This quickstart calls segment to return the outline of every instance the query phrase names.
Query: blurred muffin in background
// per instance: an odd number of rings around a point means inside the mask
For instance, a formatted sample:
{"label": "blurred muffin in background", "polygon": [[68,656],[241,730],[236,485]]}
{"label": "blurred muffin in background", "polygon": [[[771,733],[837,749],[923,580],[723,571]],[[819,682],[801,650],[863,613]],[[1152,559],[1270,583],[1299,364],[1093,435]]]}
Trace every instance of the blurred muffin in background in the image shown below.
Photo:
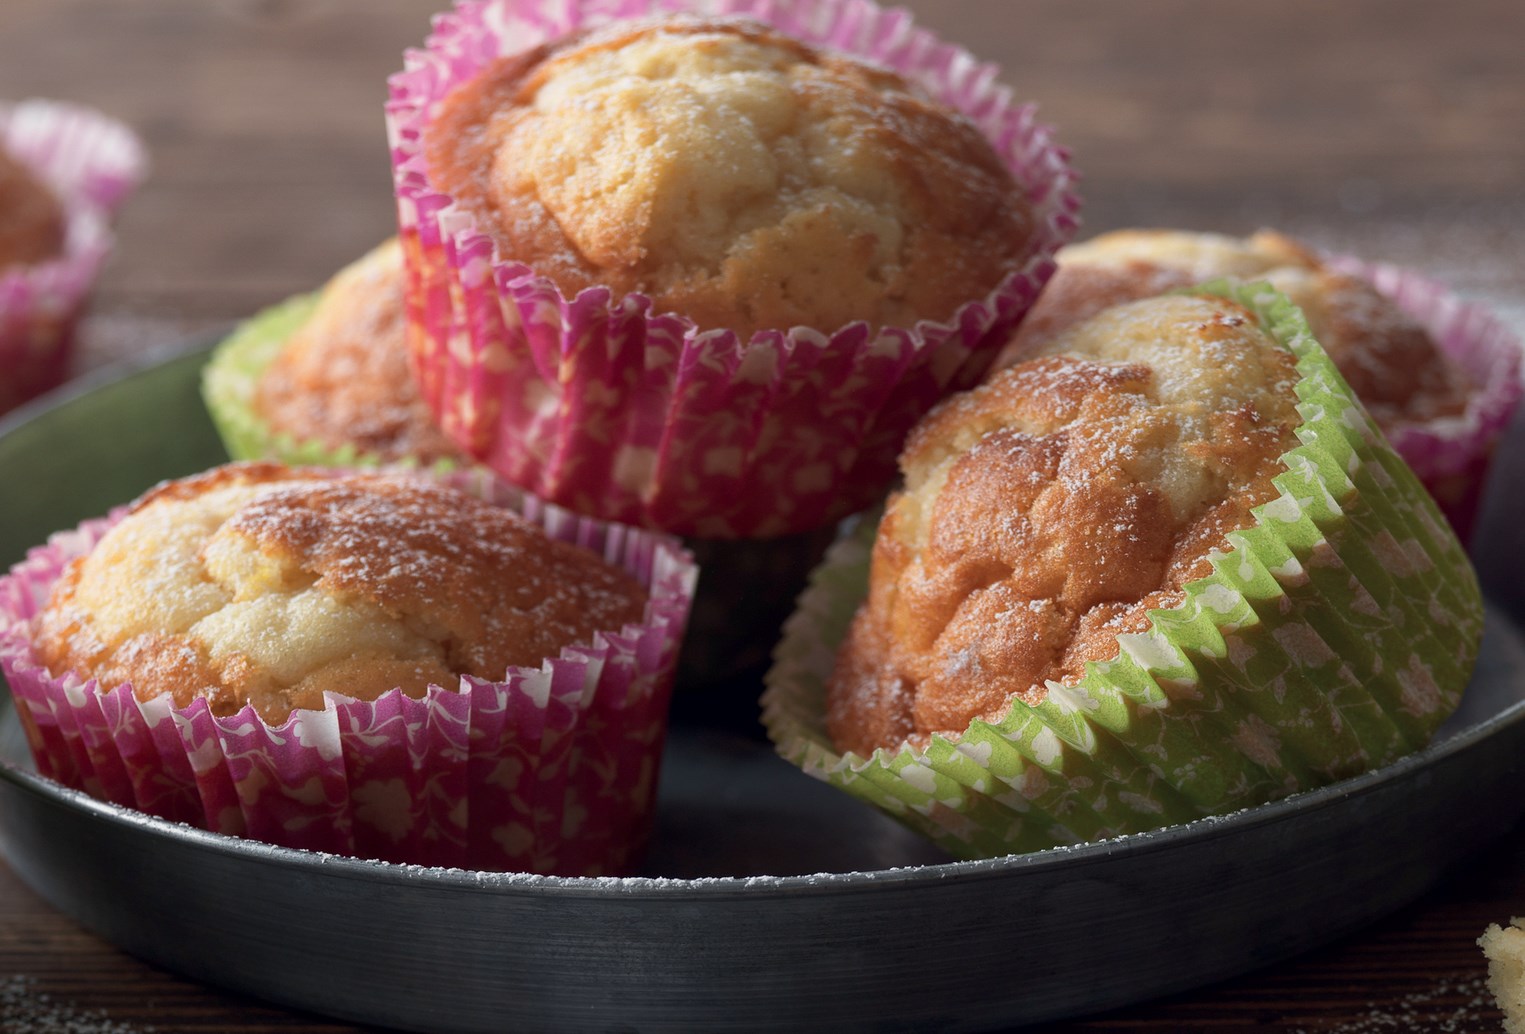
{"label": "blurred muffin in background", "polygon": [[997,364],[1002,367],[1037,350],[1055,335],[1109,306],[1226,276],[1241,281],[1266,280],[1303,309],[1315,336],[1384,431],[1456,416],[1465,411],[1474,384],[1465,370],[1445,354],[1423,325],[1366,281],[1332,267],[1314,251],[1275,231],[1263,230],[1243,240],[1214,234],[1164,230],[1123,230],[1066,247],[1059,254],[1060,269]]}
{"label": "blurred muffin in background", "polygon": [[61,252],[64,241],[64,212],[58,199],[26,166],[0,146],[0,270],[19,265],[33,265],[55,257]]}
{"label": "blurred muffin in background", "polygon": [[114,240],[110,225],[116,211],[141,178],[146,163],[140,142],[125,126],[91,109],[53,101],[32,100],[14,104],[0,103],[0,414],[64,382],[70,369],[76,327]]}

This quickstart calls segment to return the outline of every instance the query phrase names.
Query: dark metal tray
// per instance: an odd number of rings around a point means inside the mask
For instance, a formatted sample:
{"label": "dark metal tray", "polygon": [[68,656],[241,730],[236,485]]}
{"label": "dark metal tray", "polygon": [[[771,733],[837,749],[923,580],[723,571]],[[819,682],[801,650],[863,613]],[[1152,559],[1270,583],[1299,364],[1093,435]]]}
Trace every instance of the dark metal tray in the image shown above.
{"label": "dark metal tray", "polygon": [[[649,878],[588,880],[421,869],[278,849],[166,823],[65,790],[32,774],[9,698],[0,692],[0,850],[22,878],[56,906],[130,953],[198,979],[300,1008],[362,1022],[426,1031],[982,1030],[1086,1013],[1207,983],[1287,957],[1357,928],[1417,896],[1452,865],[1525,814],[1525,644],[1511,616],[1494,607],[1479,669],[1460,710],[1430,749],[1352,781],[1237,814],[1101,844],[973,863],[950,862],[919,838],[777,759],[757,737],[680,725],[668,743]],[[196,397],[200,352],[102,379],[0,424],[0,563],[8,564],[48,534],[131,498],[155,480],[199,470],[224,458]],[[1519,496],[1496,500],[1488,567],[1496,603],[1515,604],[1525,566],[1508,523],[1520,513]]]}

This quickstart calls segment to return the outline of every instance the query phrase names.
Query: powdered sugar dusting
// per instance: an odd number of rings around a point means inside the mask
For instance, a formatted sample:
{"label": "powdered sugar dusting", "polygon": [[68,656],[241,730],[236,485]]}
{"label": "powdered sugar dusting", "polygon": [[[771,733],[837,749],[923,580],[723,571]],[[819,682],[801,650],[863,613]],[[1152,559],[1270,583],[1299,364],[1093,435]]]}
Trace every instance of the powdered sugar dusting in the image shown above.
{"label": "powdered sugar dusting", "polygon": [[[125,523],[122,511],[51,540],[0,583],[0,626],[16,632],[0,638],[0,666],[24,715],[39,774],[117,804],[265,843],[488,870],[581,874],[629,870],[648,830],[672,670],[698,571],[670,540],[581,518],[462,473],[449,482],[515,510],[558,542],[580,544],[650,590],[643,621],[596,633],[589,642],[508,670],[501,681],[462,676],[458,692],[435,684],[419,700],[391,688],[371,701],[333,690],[352,681],[323,686],[320,707],[302,708],[280,728],[261,720],[251,706],[221,719],[203,698],[169,709],[139,705],[129,682],[101,693],[75,676],[56,678],[38,660],[33,641],[18,626],[36,612],[73,558],[102,547],[109,532]],[[535,824],[531,853],[512,853],[513,833],[527,820]],[[186,481],[164,485],[153,500],[195,495]],[[587,816],[575,836],[568,834],[563,814]],[[406,795],[407,817],[377,814],[379,806],[402,807]],[[280,589],[279,570],[262,579]],[[399,778],[411,793],[396,793]]]}
{"label": "powdered sugar dusting", "polygon": [[[976,717],[999,721],[1016,697],[1036,705],[1050,682],[1069,684],[1083,676],[1086,664],[1116,658],[1118,633],[1144,631],[1149,610],[1177,605],[1184,585],[1207,574],[1206,556],[1231,531],[1251,524],[1253,508],[1274,498],[1281,456],[1296,443],[1295,360],[1236,302],[1172,295],[1112,309],[1056,340],[1054,354],[1041,355],[1009,368],[976,390],[947,402],[919,425],[902,455],[907,487],[884,518],[875,560],[870,609],[845,648],[830,690],[831,734],[839,747],[861,753],[902,741],[908,732],[955,734]],[[890,679],[902,679],[912,692],[891,697],[880,689]],[[905,716],[884,718],[885,708],[903,702]]]}
{"label": "powdered sugar dusting", "polygon": [[[55,670],[82,669],[112,685],[131,681],[142,697],[173,691],[179,702],[207,694],[218,714],[230,713],[250,701],[267,721],[279,724],[294,707],[321,707],[320,685],[344,684],[346,694],[369,700],[399,685],[416,697],[430,684],[453,685],[461,674],[498,679],[509,667],[537,665],[566,646],[589,643],[593,635],[639,620],[645,594],[630,576],[572,544],[554,541],[511,512],[429,479],[399,474],[301,475],[271,464],[228,467],[156,490],[82,565],[77,590],[43,615],[44,658]],[[92,633],[82,640],[73,630],[79,621]]]}

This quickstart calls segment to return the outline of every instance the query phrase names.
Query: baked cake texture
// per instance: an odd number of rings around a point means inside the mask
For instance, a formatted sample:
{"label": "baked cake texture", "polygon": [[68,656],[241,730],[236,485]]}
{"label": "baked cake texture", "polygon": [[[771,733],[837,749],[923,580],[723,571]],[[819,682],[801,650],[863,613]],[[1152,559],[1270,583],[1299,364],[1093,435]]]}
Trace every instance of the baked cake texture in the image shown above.
{"label": "baked cake texture", "polygon": [[1227,533],[1251,523],[1251,509],[1274,498],[1280,456],[1296,443],[1295,358],[1273,342],[1250,314],[1228,299],[1169,295],[1115,307],[1051,341],[1045,353],[1004,371],[980,388],[945,402],[915,428],[902,455],[905,490],[892,498],[875,540],[869,595],[840,652],[828,694],[828,727],[838,750],[859,752],[965,729],[975,718],[998,720],[1015,698],[1036,705],[1052,682],[1075,682],[1087,663],[1117,656],[1119,634],[1146,630],[1149,610],[1179,603],[1183,585],[1210,572],[1207,557]]}
{"label": "baked cake texture", "polygon": [[278,726],[297,708],[322,709],[325,691],[371,700],[396,687],[417,698],[431,684],[454,688],[462,674],[501,680],[510,666],[535,666],[568,646],[642,618],[646,594],[630,576],[575,546],[557,542],[506,511],[429,479],[381,472],[323,476],[264,463],[236,464],[161,486],[142,497],[91,553],[71,563],[36,622],[34,648],[47,669],[97,679],[104,689],[130,682],[140,701],[168,694],[178,707],[204,696],[215,714],[228,716],[250,703],[264,720]]}
{"label": "baked cake texture", "polygon": [[253,409],[272,431],[285,434],[299,442],[316,442],[330,451],[352,446],[364,455],[387,462],[414,459],[425,465],[460,458],[460,451],[439,428],[413,381],[408,352],[401,248],[394,237],[338,273],[324,288],[313,310],[260,375],[251,399]]}
{"label": "baked cake texture", "polygon": [[880,522],[865,522],[832,548],[785,628],[763,696],[763,721],[782,756],[969,859],[1112,838],[1231,812],[1369,771],[1424,746],[1459,703],[1477,657],[1484,613],[1475,573],[1433,500],[1363,409],[1290,300],[1264,285],[1221,281],[1112,308],[1054,340],[1052,349],[937,407],[911,435],[902,458],[906,484]]}
{"label": "baked cake texture", "polygon": [[1504,1027],[1506,1034],[1525,1034],[1525,919],[1515,917],[1507,928],[1491,923],[1478,941],[1488,960],[1488,987],[1505,1016]]}
{"label": "baked cake texture", "polygon": [[1463,370],[1443,353],[1424,326],[1364,279],[1333,269],[1315,251],[1280,233],[1264,230],[1242,239],[1215,234],[1164,230],[1123,230],[1066,247],[1057,255],[1060,267],[997,365],[1006,365],[1041,348],[1062,330],[1112,305],[1221,277],[1269,282],[1303,309],[1315,336],[1376,421],[1385,431],[1457,416],[1465,411],[1475,386]]}
{"label": "baked cake texture", "polygon": [[445,99],[424,140],[431,179],[475,216],[502,256],[550,277],[567,297],[594,286],[649,295],[657,312],[676,311],[704,329],[730,328],[742,336],[800,325],[830,331],[856,319],[893,327],[949,318],[960,305],[985,295],[1030,252],[1033,212],[1003,162],[974,125],[890,71],[807,45],[755,21],[676,16],[618,23],[499,60]]}
{"label": "baked cake texture", "polygon": [[992,66],[939,39],[897,10],[825,0],[749,7],[746,19],[675,15],[667,2],[491,0],[456,8],[391,79],[387,114],[399,223],[407,270],[409,335],[420,389],[444,430],[481,465],[543,499],[596,518],[709,539],[771,538],[815,531],[882,499],[907,430],[941,397],[977,384],[1052,272],[1054,251],[1074,233],[1080,203],[1066,153]]}

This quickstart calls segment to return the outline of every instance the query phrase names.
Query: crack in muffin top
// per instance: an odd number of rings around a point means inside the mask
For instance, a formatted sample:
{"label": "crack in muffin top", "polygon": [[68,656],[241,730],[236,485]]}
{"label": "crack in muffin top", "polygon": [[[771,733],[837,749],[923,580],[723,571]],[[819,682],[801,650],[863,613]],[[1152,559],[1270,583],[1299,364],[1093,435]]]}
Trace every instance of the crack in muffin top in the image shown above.
{"label": "crack in muffin top", "polygon": [[396,687],[417,698],[431,683],[453,689],[462,674],[501,680],[511,666],[537,666],[563,649],[642,619],[646,595],[632,577],[579,547],[553,540],[519,517],[458,490],[417,476],[369,472],[322,478],[269,463],[229,465],[146,493],[88,555],[71,562],[36,621],[35,649],[50,671],[96,678],[106,688],[130,681],[139,700],[170,693],[178,707],[205,696],[216,715],[234,714],[248,702],[269,723],[282,724],[294,708],[322,709],[324,690],[370,700]]}
{"label": "crack in muffin top", "polygon": [[891,500],[873,548],[869,594],[841,647],[828,690],[827,726],[837,748],[862,753],[939,733],[957,736],[975,719],[1000,720],[1016,698],[1035,704],[1046,696],[1049,682],[1074,683],[1087,663],[1116,657],[1119,634],[1146,630],[1148,611],[1178,604],[1185,584],[1210,572],[1209,556],[1229,532],[1252,523],[1251,509],[1275,497],[1281,456],[1296,444],[1296,362],[1237,303],[1217,298],[1167,295],[1111,308],[1053,340],[1047,353],[1003,371],[986,385],[941,404],[913,431],[900,458],[906,487]]}
{"label": "crack in muffin top", "polygon": [[859,318],[877,326],[947,319],[966,301],[982,298],[1021,262],[1034,229],[1032,207],[990,144],[973,124],[893,73],[789,38],[755,21],[675,17],[613,24],[499,60],[446,98],[424,137],[430,180],[475,215],[505,260],[520,262],[551,278],[568,297],[595,285],[652,296],[655,311],[685,314],[703,329],[730,328],[747,340],[756,330],[807,326],[828,332]]}

